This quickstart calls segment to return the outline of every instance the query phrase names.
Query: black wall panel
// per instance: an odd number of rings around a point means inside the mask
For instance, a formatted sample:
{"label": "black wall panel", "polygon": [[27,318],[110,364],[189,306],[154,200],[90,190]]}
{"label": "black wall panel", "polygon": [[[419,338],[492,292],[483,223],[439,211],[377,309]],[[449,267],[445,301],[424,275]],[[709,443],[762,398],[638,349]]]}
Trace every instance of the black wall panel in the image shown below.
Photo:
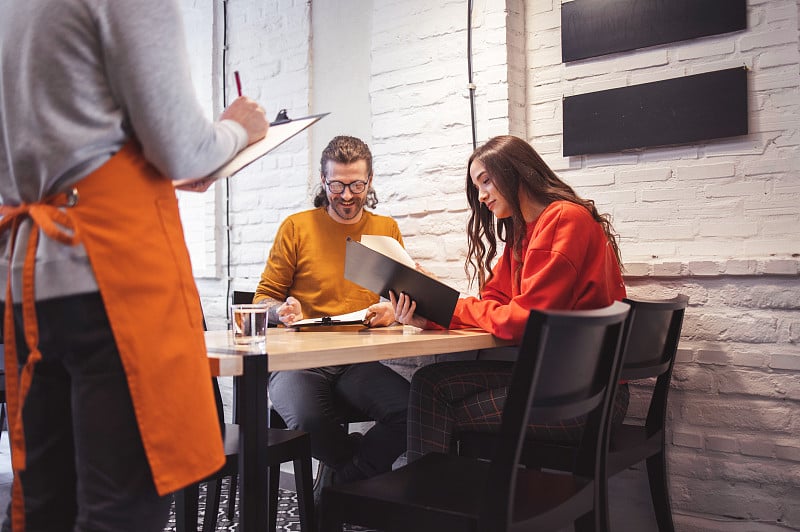
{"label": "black wall panel", "polygon": [[742,67],[568,97],[563,100],[563,156],[613,152],[626,149],[694,142],[716,138],[744,135],[748,132],[747,91],[746,69]]}
{"label": "black wall panel", "polygon": [[660,44],[746,29],[746,0],[575,0],[561,5],[562,26],[562,61],[566,62]]}

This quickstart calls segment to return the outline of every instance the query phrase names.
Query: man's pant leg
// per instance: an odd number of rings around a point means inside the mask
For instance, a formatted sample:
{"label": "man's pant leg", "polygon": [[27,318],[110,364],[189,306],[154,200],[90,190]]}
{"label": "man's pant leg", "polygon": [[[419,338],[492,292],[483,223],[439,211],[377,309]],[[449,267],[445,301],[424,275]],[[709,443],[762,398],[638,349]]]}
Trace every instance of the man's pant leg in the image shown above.
{"label": "man's pant leg", "polygon": [[410,386],[408,381],[390,368],[378,362],[350,365],[336,382],[336,392],[340,398],[368,416],[376,424],[365,434],[354,463],[367,477],[391,470],[392,464],[406,450],[406,421]]}
{"label": "man's pant leg", "polygon": [[337,414],[333,397],[334,378],[340,373],[341,369],[337,367],[305,370],[279,371],[270,375],[269,394],[273,406],[284,420],[289,428],[302,430],[309,433],[311,438],[312,454],[315,458],[332,467],[338,467],[352,458],[354,450],[353,440],[349,439],[340,419]]}

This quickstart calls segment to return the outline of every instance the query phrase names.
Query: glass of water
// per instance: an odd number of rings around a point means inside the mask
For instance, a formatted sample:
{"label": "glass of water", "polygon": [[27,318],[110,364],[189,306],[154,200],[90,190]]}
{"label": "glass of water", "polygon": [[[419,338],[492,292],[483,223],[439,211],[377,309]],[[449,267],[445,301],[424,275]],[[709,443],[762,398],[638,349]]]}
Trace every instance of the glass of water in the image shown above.
{"label": "glass of water", "polygon": [[232,327],[235,344],[244,345],[252,345],[265,346],[267,325],[267,316],[268,306],[263,304],[233,304],[231,308]]}

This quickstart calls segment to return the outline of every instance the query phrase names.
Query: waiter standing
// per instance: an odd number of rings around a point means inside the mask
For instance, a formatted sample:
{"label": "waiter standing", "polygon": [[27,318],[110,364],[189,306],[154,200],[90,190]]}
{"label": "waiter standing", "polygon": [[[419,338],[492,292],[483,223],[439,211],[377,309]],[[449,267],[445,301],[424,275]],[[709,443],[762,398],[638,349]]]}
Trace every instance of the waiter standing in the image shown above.
{"label": "waiter standing", "polygon": [[[6,278],[4,327],[10,435],[15,476],[12,494],[13,531],[73,530],[162,531],[168,516],[171,493],[208,475],[225,463],[202,330],[202,317],[171,180],[204,177],[231,159],[241,148],[265,136],[268,126],[263,110],[252,100],[238,97],[213,124],[204,117],[191,84],[185,40],[177,0],[0,0],[0,230],[6,255],[1,269]],[[210,183],[199,181],[189,189],[204,190]]]}

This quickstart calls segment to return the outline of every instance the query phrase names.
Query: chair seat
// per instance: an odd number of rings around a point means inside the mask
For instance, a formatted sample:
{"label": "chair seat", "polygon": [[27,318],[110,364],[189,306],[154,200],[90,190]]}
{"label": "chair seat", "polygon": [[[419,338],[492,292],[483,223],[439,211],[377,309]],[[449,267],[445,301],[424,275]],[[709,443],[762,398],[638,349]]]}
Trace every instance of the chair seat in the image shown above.
{"label": "chair seat", "polygon": [[[298,448],[305,444],[303,440],[308,440],[307,445],[310,445],[310,436],[303,431],[284,429],[268,429],[267,436],[267,462],[269,466],[277,465],[293,460],[299,455]],[[226,458],[226,463],[222,469],[209,476],[205,481],[236,473],[238,462],[240,425],[226,423],[223,428],[223,445]],[[230,469],[230,473],[225,472]]]}
{"label": "chair seat", "polygon": [[[521,450],[520,462],[531,468],[544,467],[566,471],[572,471],[577,455],[577,443],[536,440],[525,440],[525,444]],[[456,437],[459,443],[458,454],[475,458],[487,458],[491,456],[493,447],[497,442],[497,433],[467,431],[458,433]]]}
{"label": "chair seat", "polygon": [[[358,523],[378,527],[387,527],[393,530],[424,530],[475,529],[490,466],[490,462],[473,460],[466,457],[436,453],[430,453],[400,469],[364,480],[337,486],[335,490],[325,489],[322,503],[334,512],[337,506],[348,505],[348,514],[360,513]],[[515,511],[514,521],[521,521],[548,513],[558,520],[562,513],[571,514],[579,507],[588,512],[593,504],[592,482],[564,474],[522,469],[518,472]],[[361,509],[352,509],[355,502]]]}
{"label": "chair seat", "polygon": [[289,461],[301,456],[298,452],[300,446],[308,445],[310,453],[310,437],[308,433],[299,430],[281,429],[268,429],[267,436],[267,445],[269,450],[267,461],[269,465],[278,464]]}

